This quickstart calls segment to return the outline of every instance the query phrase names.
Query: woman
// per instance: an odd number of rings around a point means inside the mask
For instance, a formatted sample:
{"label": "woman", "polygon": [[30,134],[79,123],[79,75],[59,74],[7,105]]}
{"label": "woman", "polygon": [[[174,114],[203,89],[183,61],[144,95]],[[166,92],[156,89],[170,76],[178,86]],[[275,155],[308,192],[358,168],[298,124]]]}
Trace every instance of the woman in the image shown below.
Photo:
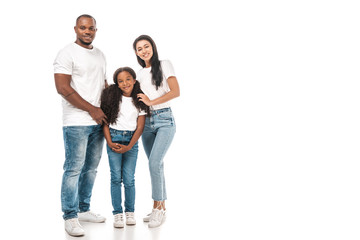
{"label": "woman", "polygon": [[151,116],[146,118],[145,126],[142,137],[143,146],[149,161],[149,168],[151,177],[152,189],[152,197],[154,201],[152,212],[144,218],[144,222],[149,222],[149,227],[157,227],[161,225],[164,219],[166,210],[165,205],[165,200],[167,199],[164,174],[163,159],[171,143],[176,131],[176,127],[169,101],[174,98],[180,96],[180,90],[171,62],[167,60],[159,60],[156,46],[152,38],[146,35],[141,35],[134,41],[133,45],[139,64],[143,67],[138,73],[138,80],[142,89],[145,94],[138,94],[138,99],[150,107]]}

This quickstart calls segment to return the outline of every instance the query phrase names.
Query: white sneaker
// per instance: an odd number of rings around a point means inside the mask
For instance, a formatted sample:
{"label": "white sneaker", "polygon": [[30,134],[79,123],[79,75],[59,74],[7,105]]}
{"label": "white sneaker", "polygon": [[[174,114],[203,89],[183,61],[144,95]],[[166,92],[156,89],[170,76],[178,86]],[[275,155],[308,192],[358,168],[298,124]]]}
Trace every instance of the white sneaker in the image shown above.
{"label": "white sneaker", "polygon": [[[150,213],[146,215],[143,219],[144,222],[150,222],[151,214],[153,213]],[[164,211],[164,214],[166,214],[166,210],[162,210]],[[163,216],[166,217],[166,215]]]}
{"label": "white sneaker", "polygon": [[153,209],[151,214],[150,221],[148,227],[151,228],[157,227],[161,225],[165,219],[165,213],[167,212],[162,209],[161,210],[157,209]]}
{"label": "white sneaker", "polygon": [[78,217],[80,221],[91,222],[96,223],[100,223],[105,222],[106,218],[100,215],[101,214],[96,214],[90,211],[88,211],[86,212],[78,213]]}
{"label": "white sneaker", "polygon": [[146,215],[147,216],[143,218],[144,223],[145,222],[149,222],[151,217],[151,213],[150,213]]}
{"label": "white sneaker", "polygon": [[85,233],[83,229],[78,220],[78,218],[74,218],[66,220],[65,221],[65,229],[67,233],[71,236],[83,236]]}
{"label": "white sneaker", "polygon": [[115,214],[114,217],[114,224],[113,224],[115,228],[122,228],[124,227],[123,214],[124,213],[118,213],[120,214]]}
{"label": "white sneaker", "polygon": [[135,217],[134,216],[134,212],[127,212],[125,213],[126,215],[126,224],[129,225],[135,225],[136,223]]}

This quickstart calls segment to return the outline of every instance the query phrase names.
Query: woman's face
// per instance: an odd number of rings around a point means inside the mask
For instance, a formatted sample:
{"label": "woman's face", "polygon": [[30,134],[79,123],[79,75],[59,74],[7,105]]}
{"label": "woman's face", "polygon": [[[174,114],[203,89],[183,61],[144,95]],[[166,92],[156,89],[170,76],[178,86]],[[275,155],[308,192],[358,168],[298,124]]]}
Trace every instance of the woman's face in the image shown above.
{"label": "woman's face", "polygon": [[118,86],[122,91],[124,96],[129,97],[130,97],[135,83],[135,81],[130,73],[126,71],[123,71],[118,74],[117,79]]}
{"label": "woman's face", "polygon": [[146,40],[141,40],[136,43],[136,55],[140,57],[141,59],[145,61],[146,65],[148,66],[153,55],[153,51],[152,46],[150,42]]}

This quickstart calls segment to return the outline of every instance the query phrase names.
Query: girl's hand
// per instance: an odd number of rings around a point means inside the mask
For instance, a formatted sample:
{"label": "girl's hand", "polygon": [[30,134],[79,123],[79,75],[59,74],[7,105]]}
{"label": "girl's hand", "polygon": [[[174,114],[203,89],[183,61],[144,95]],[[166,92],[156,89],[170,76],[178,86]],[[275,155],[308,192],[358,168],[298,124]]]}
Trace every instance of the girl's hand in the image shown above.
{"label": "girl's hand", "polygon": [[124,153],[130,150],[131,148],[129,146],[120,144],[117,144],[118,148],[112,150],[115,152],[118,153]]}
{"label": "girl's hand", "polygon": [[108,143],[108,145],[114,152],[116,149],[120,149],[120,145],[119,147],[120,144],[111,142],[112,143]]}
{"label": "girl's hand", "polygon": [[151,102],[149,98],[144,94],[137,94],[137,96],[139,100],[140,101],[144,102],[147,106],[151,106]]}

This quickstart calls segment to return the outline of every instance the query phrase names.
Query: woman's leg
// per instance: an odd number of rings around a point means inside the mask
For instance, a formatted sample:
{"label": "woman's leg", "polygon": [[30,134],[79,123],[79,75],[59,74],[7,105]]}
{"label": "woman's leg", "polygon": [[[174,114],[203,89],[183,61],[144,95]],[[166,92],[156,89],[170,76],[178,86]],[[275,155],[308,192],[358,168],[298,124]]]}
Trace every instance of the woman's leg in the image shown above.
{"label": "woman's leg", "polygon": [[149,157],[149,166],[151,178],[152,186],[152,197],[154,201],[160,202],[166,200],[167,198],[165,182],[164,171],[164,164],[163,160],[166,153],[173,139],[175,132],[175,126],[168,126],[164,127],[160,127],[157,132]]}

